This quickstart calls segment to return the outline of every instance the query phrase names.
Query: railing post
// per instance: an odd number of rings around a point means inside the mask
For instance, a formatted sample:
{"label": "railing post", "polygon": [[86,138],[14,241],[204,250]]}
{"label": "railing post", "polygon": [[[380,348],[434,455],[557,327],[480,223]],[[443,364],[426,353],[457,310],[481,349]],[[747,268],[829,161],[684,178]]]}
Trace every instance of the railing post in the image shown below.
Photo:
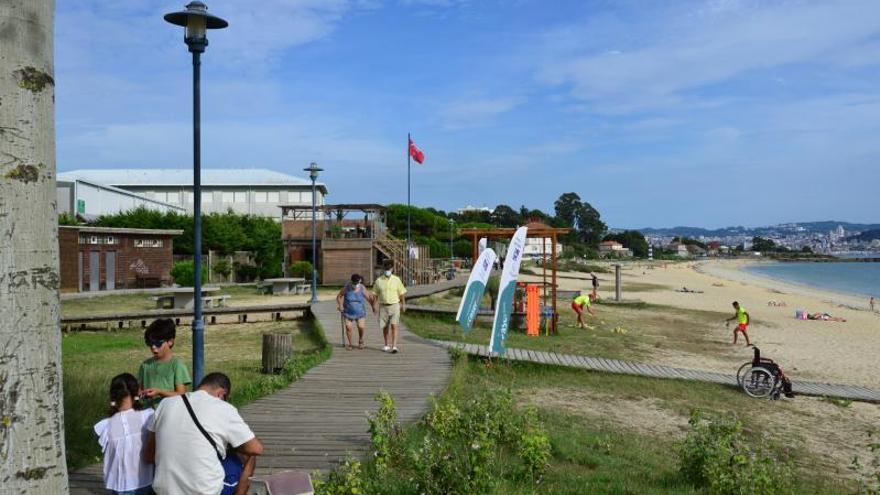
{"label": "railing post", "polygon": [[622,288],[621,277],[621,264],[615,264],[615,300],[619,302],[621,299]]}

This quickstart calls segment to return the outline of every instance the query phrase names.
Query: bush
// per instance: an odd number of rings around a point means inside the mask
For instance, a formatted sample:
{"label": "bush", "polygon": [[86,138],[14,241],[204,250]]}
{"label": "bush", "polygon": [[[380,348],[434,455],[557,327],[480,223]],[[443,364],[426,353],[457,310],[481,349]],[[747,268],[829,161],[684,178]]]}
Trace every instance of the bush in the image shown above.
{"label": "bush", "polygon": [[220,259],[214,264],[213,269],[215,272],[223,276],[228,281],[232,273],[232,267],[230,263],[227,259]]}
{"label": "bush", "polygon": [[258,266],[254,265],[236,264],[235,266],[236,280],[242,282],[250,282],[256,280],[260,275],[260,269]]}
{"label": "bush", "polygon": [[483,395],[465,400],[434,401],[423,422],[404,434],[399,427],[393,400],[385,391],[378,394],[379,410],[368,417],[372,446],[372,461],[363,465],[350,461],[329,475],[328,480],[316,482],[316,494],[384,493],[418,493],[427,495],[461,493],[491,493],[498,480],[514,478],[538,481],[546,468],[550,453],[549,438],[534,409],[521,413],[515,409],[512,393],[506,390],[492,390]]}
{"label": "bush", "polygon": [[297,261],[292,263],[289,270],[291,276],[296,277],[301,277],[311,279],[313,271],[313,266],[310,262],[306,261]]}
{"label": "bush", "polygon": [[[195,274],[194,273],[194,261],[190,260],[175,263],[170,272],[174,282],[182,286],[190,287],[194,285]],[[207,267],[203,262],[201,269],[201,280],[202,284],[207,283]]]}
{"label": "bush", "polygon": [[733,414],[723,415],[706,415],[698,410],[692,410],[689,422],[691,429],[679,451],[679,471],[685,479],[697,486],[707,488],[708,493],[722,495],[754,494],[758,495],[791,494],[792,474],[790,465],[775,458],[764,448],[751,446],[743,432],[743,425]]}

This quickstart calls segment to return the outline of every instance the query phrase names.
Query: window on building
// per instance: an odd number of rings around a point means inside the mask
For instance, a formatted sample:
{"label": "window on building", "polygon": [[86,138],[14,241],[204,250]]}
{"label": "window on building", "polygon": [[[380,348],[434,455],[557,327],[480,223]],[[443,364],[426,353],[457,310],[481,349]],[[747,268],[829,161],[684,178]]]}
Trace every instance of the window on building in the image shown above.
{"label": "window on building", "polygon": [[247,192],[241,191],[237,191],[235,192],[234,193],[234,202],[237,203],[247,203]]}
{"label": "window on building", "polygon": [[107,236],[105,239],[105,244],[110,245],[118,245],[119,243],[119,238],[115,236]]}
{"label": "window on building", "polygon": [[168,192],[167,195],[167,202],[170,203],[175,204],[179,204],[180,202],[180,197],[179,192]]}
{"label": "window on building", "polygon": [[141,238],[142,239],[134,239],[134,247],[139,248],[162,248],[164,243],[162,239],[151,239],[149,238],[145,239]]}
{"label": "window on building", "polygon": [[206,191],[208,192],[203,191],[202,193],[201,191],[201,201],[204,205],[204,203],[209,203],[213,202],[213,192],[211,191]]}
{"label": "window on building", "polygon": [[233,192],[222,192],[222,202],[225,203],[232,203],[234,200],[234,196]]}
{"label": "window on building", "polygon": [[280,203],[280,193],[277,191],[269,191],[271,192],[267,192],[267,202],[270,203],[276,203],[274,204]]}
{"label": "window on building", "polygon": [[267,192],[263,191],[256,191],[254,194],[254,199],[255,203],[266,203],[267,201]]}

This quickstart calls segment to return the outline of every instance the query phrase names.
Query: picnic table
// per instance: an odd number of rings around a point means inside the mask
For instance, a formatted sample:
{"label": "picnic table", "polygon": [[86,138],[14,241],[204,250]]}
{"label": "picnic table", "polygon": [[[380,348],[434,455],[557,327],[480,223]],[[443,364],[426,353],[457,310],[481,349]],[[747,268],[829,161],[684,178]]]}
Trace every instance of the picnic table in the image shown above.
{"label": "picnic table", "polygon": [[292,290],[295,294],[298,286],[305,283],[306,278],[288,277],[286,278],[279,278],[265,279],[263,284],[270,284],[272,288],[272,295],[289,294]]}
{"label": "picnic table", "polygon": [[[179,288],[172,288],[167,290],[165,296],[160,296],[156,303],[160,305],[160,300],[173,296],[173,309],[192,309],[194,305],[194,287],[181,287]],[[215,302],[216,306],[218,300],[222,305],[224,301],[217,298],[224,299],[229,296],[210,296],[221,289],[218,287],[202,287],[201,290],[203,301],[208,303]]]}

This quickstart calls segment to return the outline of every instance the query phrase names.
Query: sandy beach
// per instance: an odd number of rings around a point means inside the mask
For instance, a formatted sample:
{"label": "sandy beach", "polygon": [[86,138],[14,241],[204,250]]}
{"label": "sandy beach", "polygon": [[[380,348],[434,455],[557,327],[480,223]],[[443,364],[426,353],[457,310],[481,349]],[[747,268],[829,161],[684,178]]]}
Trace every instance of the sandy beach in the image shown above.
{"label": "sandy beach", "polygon": [[[650,303],[695,310],[716,311],[733,315],[732,301],[738,300],[751,315],[750,337],[764,355],[780,362],[793,378],[833,383],[842,383],[880,388],[880,376],[877,372],[877,351],[880,347],[880,315],[868,311],[866,299],[783,282],[746,272],[741,268],[750,261],[728,260],[712,260],[688,263],[628,263],[623,267],[624,298],[641,300]],[[734,373],[737,364],[749,359],[752,352],[741,343],[732,346],[732,329],[724,326],[721,318],[711,333],[720,345],[728,343],[720,356],[702,356],[677,352],[673,349],[656,349],[654,362],[689,368]],[[560,273],[559,288],[588,290],[587,273]],[[847,322],[800,320],[794,319],[795,309],[826,313],[845,318]],[[600,274],[600,297],[613,298],[613,274]],[[641,284],[655,284],[653,289],[626,293],[627,283],[637,286]],[[768,301],[784,302],[786,307],[770,306]],[[703,293],[676,292],[684,287]]]}

